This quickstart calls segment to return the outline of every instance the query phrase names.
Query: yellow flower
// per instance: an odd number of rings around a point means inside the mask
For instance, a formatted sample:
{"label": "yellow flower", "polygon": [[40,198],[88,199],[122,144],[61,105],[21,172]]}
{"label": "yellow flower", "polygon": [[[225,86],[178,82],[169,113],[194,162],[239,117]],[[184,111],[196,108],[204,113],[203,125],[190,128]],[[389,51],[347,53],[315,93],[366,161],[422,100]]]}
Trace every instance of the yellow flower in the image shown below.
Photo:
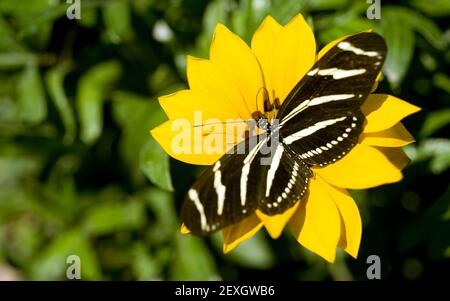
{"label": "yellow flower", "polygon": [[[258,211],[247,219],[223,229],[224,253],[228,252],[253,235],[264,226],[272,238],[277,239],[287,224],[299,243],[330,262],[334,262],[337,246],[356,258],[358,253],[362,230],[361,218],[356,204],[346,189],[365,189],[402,180],[401,170],[410,161],[400,148],[415,141],[399,120],[421,109],[393,96],[382,94],[371,94],[362,106],[362,110],[366,117],[366,123],[357,145],[342,159],[323,168],[312,168],[315,175],[310,182],[308,196],[281,215],[267,216]],[[220,158],[223,154],[180,154],[173,151],[171,143],[178,131],[172,131],[173,122],[178,118],[193,119],[193,111],[202,111],[204,119],[213,118],[223,121],[230,118],[252,119],[250,113],[256,111],[255,97],[264,85],[268,91],[275,91],[275,96],[269,92],[272,103],[276,95],[282,101],[294,86],[323,54],[339,41],[334,41],[326,46],[317,54],[313,32],[300,14],[283,27],[268,15],[253,36],[250,47],[241,39],[221,24],[217,25],[211,46],[209,60],[187,57],[187,76],[190,89],[159,98],[160,103],[170,120],[150,132],[169,155],[176,159],[193,164],[210,165]],[[186,234],[189,230],[182,226],[182,232]]]}

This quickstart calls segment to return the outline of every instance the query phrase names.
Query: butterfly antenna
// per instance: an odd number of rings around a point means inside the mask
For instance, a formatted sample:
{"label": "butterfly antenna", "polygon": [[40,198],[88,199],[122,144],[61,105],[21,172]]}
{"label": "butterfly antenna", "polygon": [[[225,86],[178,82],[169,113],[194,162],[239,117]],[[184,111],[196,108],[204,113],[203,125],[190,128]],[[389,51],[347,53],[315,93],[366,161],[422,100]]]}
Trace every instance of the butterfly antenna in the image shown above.
{"label": "butterfly antenna", "polygon": [[244,120],[240,120],[236,121],[231,121],[215,122],[208,123],[196,125],[192,126],[195,127],[193,128],[206,126],[210,125],[225,124],[227,124],[241,123],[245,123],[248,121]]}
{"label": "butterfly antenna", "polygon": [[255,102],[257,111],[259,111],[258,104],[258,97],[261,90],[264,90],[266,94],[267,98],[268,96],[268,92],[267,90],[264,86],[260,88],[257,93]]}

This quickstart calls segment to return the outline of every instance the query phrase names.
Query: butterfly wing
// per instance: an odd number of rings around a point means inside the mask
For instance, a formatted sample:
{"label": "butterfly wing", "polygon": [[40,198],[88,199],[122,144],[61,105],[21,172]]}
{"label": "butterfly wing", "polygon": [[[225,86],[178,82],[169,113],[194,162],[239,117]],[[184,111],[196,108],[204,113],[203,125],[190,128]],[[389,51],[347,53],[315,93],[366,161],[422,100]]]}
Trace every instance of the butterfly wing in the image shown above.
{"label": "butterfly wing", "polygon": [[377,34],[369,32],[364,32],[346,38],[335,45],[319,60],[289,94],[283,103],[277,115],[279,122],[282,141],[298,155],[307,165],[322,166],[333,163],[346,155],[357,142],[363,128],[364,116],[359,108],[370,93],[372,88],[385,60],[387,50],[383,38]]}
{"label": "butterfly wing", "polygon": [[[274,137],[263,134],[258,136],[254,136],[243,141],[236,146],[231,153],[226,154],[200,176],[188,192],[182,207],[182,221],[193,234],[205,235],[241,221],[252,214],[258,209],[264,213],[270,215],[281,213],[295,204],[306,192],[309,178],[312,174],[309,168],[279,143],[270,144]],[[276,149],[271,152],[271,147]]]}
{"label": "butterfly wing", "polygon": [[[278,214],[293,206],[307,191],[308,183],[312,173],[308,165],[324,166],[341,158],[355,145],[362,130],[364,117],[359,107],[367,97],[380,71],[386,55],[386,47],[382,37],[373,33],[362,33],[344,39],[324,55],[295,87],[285,100],[277,115],[279,123],[274,125],[270,137],[260,135],[249,138],[238,144],[231,153],[224,156],[202,174],[189,191],[183,203],[182,218],[188,229],[194,234],[205,235],[238,222],[254,213],[257,209],[268,215]],[[261,151],[264,145],[270,145],[269,158]]]}

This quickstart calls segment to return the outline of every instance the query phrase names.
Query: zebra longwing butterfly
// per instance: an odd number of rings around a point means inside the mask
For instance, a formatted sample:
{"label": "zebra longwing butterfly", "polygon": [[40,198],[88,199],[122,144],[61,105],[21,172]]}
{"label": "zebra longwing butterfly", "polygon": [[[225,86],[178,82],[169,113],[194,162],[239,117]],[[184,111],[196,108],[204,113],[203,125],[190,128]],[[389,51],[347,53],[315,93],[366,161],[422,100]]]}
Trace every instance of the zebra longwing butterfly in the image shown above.
{"label": "zebra longwing butterfly", "polygon": [[[360,107],[368,96],[383,65],[387,50],[383,38],[376,33],[364,32],[347,37],[331,48],[295,86],[278,109],[274,118],[280,122],[271,124],[264,113],[253,114],[259,127],[266,133],[247,138],[234,147],[234,151],[221,157],[215,164],[204,172],[188,191],[182,207],[182,219],[187,228],[194,234],[205,235],[238,222],[249,216],[258,210],[270,216],[282,213],[301,199],[308,190],[309,181],[313,174],[310,167],[323,167],[339,160],[349,152],[357,142],[362,131],[365,118]],[[268,142],[274,150],[270,157],[270,164],[259,164],[263,155],[260,148]],[[278,100],[274,104],[264,105],[265,111],[279,105]],[[242,154],[236,150],[243,147],[250,150]]]}

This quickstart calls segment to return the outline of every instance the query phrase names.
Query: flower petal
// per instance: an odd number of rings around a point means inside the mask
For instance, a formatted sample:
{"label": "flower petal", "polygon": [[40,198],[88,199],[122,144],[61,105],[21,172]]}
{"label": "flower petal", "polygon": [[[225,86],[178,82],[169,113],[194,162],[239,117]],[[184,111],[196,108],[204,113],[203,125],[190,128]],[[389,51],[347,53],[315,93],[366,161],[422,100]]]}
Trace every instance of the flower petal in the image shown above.
{"label": "flower petal", "polygon": [[258,210],[257,209],[256,214],[260,220],[261,220],[269,234],[273,239],[277,239],[281,234],[284,228],[291,218],[295,212],[300,202],[299,200],[295,205],[287,210],[281,214],[270,216],[266,215]]}
{"label": "flower petal", "polygon": [[316,45],[314,35],[311,29],[300,13],[290,21],[287,25],[282,28],[277,37],[275,43],[271,48],[273,51],[272,65],[271,70],[273,86],[280,100],[283,101],[295,85],[314,64],[316,55]]}
{"label": "flower petal", "polygon": [[379,82],[380,81],[382,76],[382,72],[380,71],[376,78],[373,86],[371,90],[371,94],[372,93],[378,88]]}
{"label": "flower petal", "polygon": [[364,129],[365,133],[382,131],[391,127],[407,116],[419,111],[420,108],[393,96],[384,94],[371,94],[364,103],[361,108],[366,117],[367,122]]}
{"label": "flower petal", "polygon": [[216,138],[216,147],[213,148],[209,146],[211,140],[202,135],[202,128],[193,128],[191,122],[185,119],[170,120],[151,130],[152,135],[165,151],[167,154],[176,159],[190,164],[205,165],[210,165],[217,161],[228,149],[232,147],[239,138],[237,137],[232,137],[227,141],[227,136],[220,132],[220,127],[218,127],[207,136]]}
{"label": "flower petal", "polygon": [[190,232],[190,230],[183,224],[185,223],[183,223],[180,228],[180,233],[183,234],[189,234]]}
{"label": "flower petal", "polygon": [[[220,99],[222,104],[223,103],[227,104],[227,109],[232,106],[235,118],[250,119],[251,117],[244,104],[245,102],[244,98],[238,87],[232,79],[216,65],[210,61],[189,56],[187,58],[187,76],[189,84],[190,90],[202,91],[215,96],[216,99]],[[207,104],[214,109],[221,108],[217,104],[212,101]]]}
{"label": "flower petal", "polygon": [[210,59],[213,64],[227,75],[238,87],[246,102],[241,102],[241,106],[247,109],[249,116],[256,110],[256,103],[258,92],[264,85],[263,82],[262,72],[255,56],[246,43],[238,36],[230,31],[223,24],[217,24],[210,50]]}
{"label": "flower petal", "polygon": [[[271,71],[273,55],[274,51],[274,47],[278,33],[282,30],[283,26],[280,25],[275,19],[270,16],[267,16],[262,23],[258,28],[252,37],[251,46],[252,51],[254,52],[258,60],[262,70],[264,79],[265,86],[268,91],[273,91],[272,77],[273,75]],[[274,94],[270,93],[268,95],[273,103],[272,95]]]}
{"label": "flower petal", "polygon": [[376,147],[377,149],[383,153],[390,162],[392,164],[398,169],[401,170],[407,166],[410,162],[411,161],[404,151],[400,148],[384,147]]}
{"label": "flower petal", "polygon": [[359,140],[359,143],[367,145],[377,146],[392,147],[401,147],[409,144],[415,142],[414,138],[403,125],[399,122],[392,127],[382,131],[369,133],[362,133]]}
{"label": "flower petal", "polygon": [[338,246],[343,249],[354,258],[357,258],[362,234],[362,226],[361,217],[357,206],[350,194],[344,189],[333,186],[327,183],[318,176],[317,178],[320,183],[325,187],[339,209],[341,220],[341,234]]}
{"label": "flower petal", "polygon": [[338,187],[354,189],[364,189],[402,180],[402,174],[399,168],[391,162],[387,156],[378,148],[366,145],[357,144],[347,155],[340,160],[323,168],[313,168],[314,172],[321,176],[329,183]]}
{"label": "flower petal", "polygon": [[263,224],[262,224],[257,216],[254,214],[235,224],[230,226],[222,230],[223,237],[224,241],[223,252],[227,253],[236,247],[242,242],[248,239],[258,232],[261,228]]}
{"label": "flower petal", "polygon": [[219,119],[224,122],[227,119],[234,119],[238,117],[233,110],[233,108],[229,103],[217,98],[205,91],[189,90],[181,90],[171,94],[159,97],[160,104],[170,119],[185,118],[191,120],[194,118],[194,112],[201,112],[202,119],[198,121],[201,124],[206,124],[208,119]]}
{"label": "flower petal", "polygon": [[313,178],[310,182],[308,199],[303,199],[289,223],[290,228],[299,243],[308,249],[332,263],[334,262],[336,254],[336,249],[341,231],[341,222],[339,212],[337,207],[327,190],[320,182]]}

